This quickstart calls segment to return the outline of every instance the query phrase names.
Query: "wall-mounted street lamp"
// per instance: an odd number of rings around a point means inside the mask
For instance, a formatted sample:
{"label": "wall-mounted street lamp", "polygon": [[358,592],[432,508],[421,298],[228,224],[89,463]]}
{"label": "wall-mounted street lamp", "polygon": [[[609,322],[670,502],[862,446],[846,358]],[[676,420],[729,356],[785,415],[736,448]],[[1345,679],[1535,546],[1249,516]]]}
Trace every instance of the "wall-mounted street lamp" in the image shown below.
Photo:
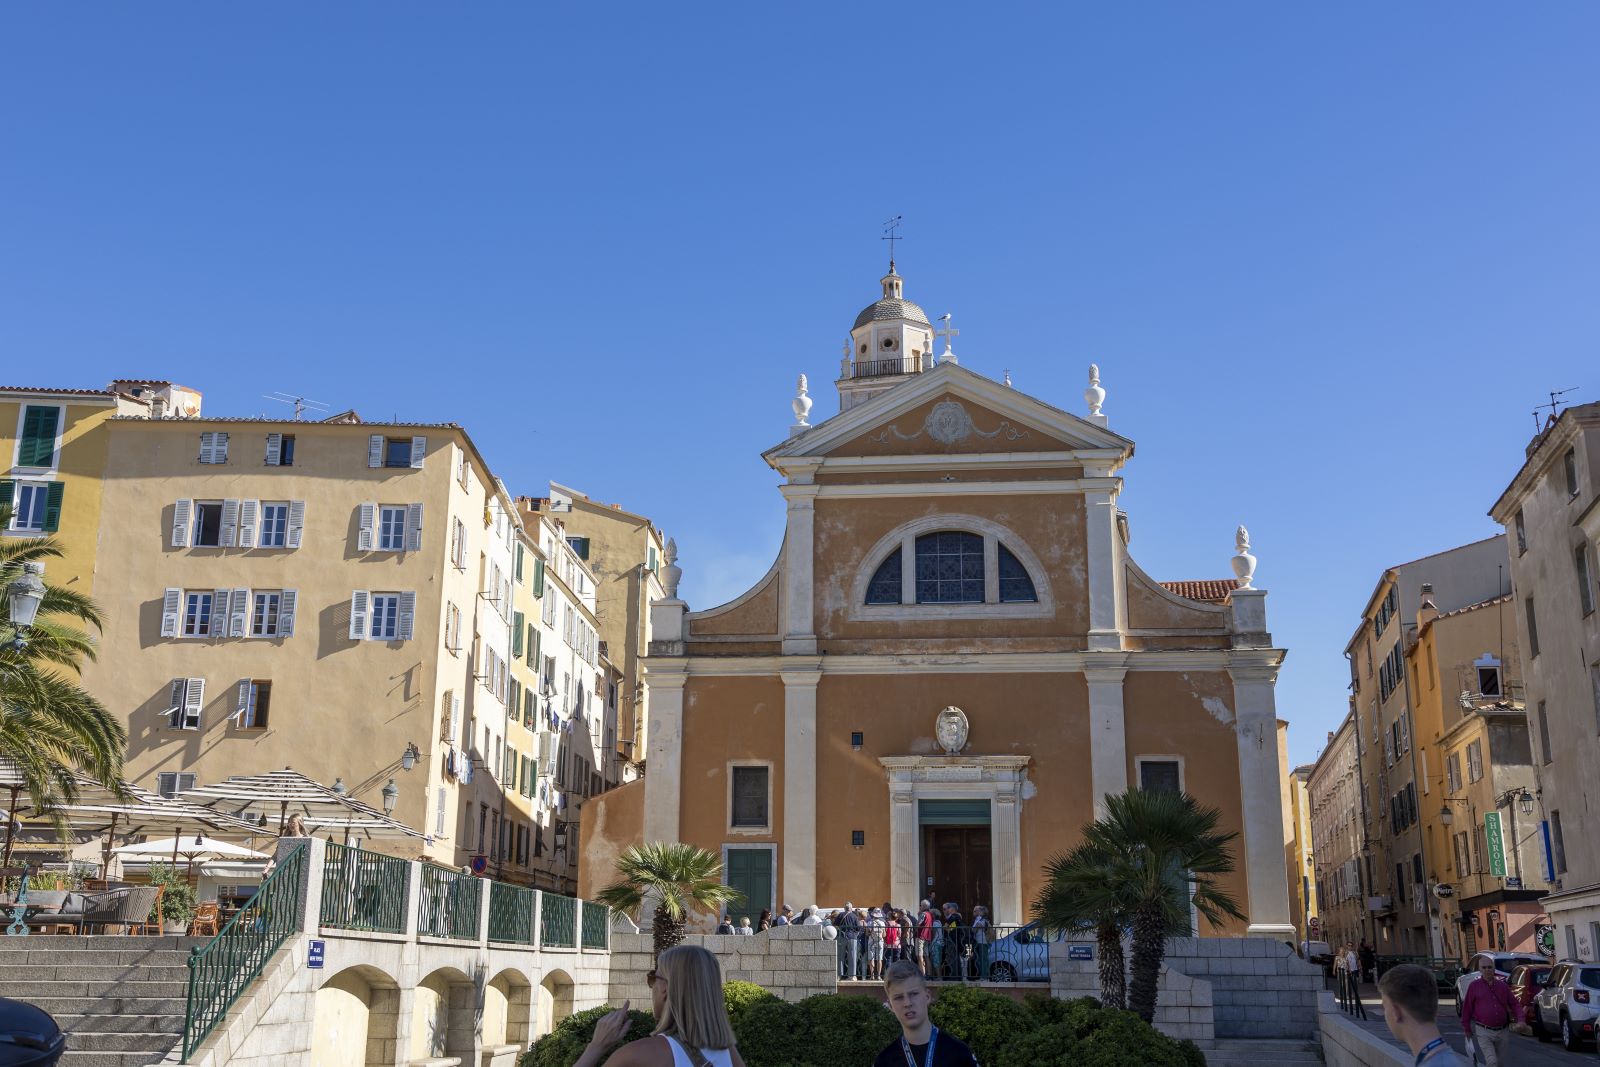
{"label": "wall-mounted street lamp", "polygon": [[25,632],[32,627],[45,594],[45,586],[41,576],[44,570],[44,564],[35,562],[23,563],[23,573],[9,584],[6,591],[10,620],[15,632],[13,639],[10,644],[11,650],[20,651],[26,644]]}
{"label": "wall-mounted street lamp", "polygon": [[383,809],[386,815],[392,816],[397,805],[399,790],[395,779],[391,777],[381,791]]}
{"label": "wall-mounted street lamp", "polygon": [[407,746],[401,758],[401,766],[403,770],[408,772],[414,768],[420,756],[420,751],[414,742],[408,742]]}
{"label": "wall-mounted street lamp", "polygon": [[332,787],[332,791],[339,796],[343,796],[348,793],[348,789],[343,782],[342,777],[337,777]]}

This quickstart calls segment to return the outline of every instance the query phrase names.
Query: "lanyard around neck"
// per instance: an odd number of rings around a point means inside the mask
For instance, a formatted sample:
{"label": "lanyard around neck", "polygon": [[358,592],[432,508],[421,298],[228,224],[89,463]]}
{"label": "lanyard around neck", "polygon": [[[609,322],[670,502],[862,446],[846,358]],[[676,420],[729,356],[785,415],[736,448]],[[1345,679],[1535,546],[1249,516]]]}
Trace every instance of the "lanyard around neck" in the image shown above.
{"label": "lanyard around neck", "polygon": [[[938,1033],[937,1027],[932,1027],[922,1067],[933,1067],[934,1061],[934,1054]],[[902,1035],[901,1043],[903,1055],[909,1067],[918,1067],[908,1041]]]}
{"label": "lanyard around neck", "polygon": [[1434,1039],[1423,1047],[1417,1054],[1414,1064],[1418,1065],[1422,1064],[1426,1057],[1436,1049],[1445,1044],[1444,1038],[1440,1037]]}

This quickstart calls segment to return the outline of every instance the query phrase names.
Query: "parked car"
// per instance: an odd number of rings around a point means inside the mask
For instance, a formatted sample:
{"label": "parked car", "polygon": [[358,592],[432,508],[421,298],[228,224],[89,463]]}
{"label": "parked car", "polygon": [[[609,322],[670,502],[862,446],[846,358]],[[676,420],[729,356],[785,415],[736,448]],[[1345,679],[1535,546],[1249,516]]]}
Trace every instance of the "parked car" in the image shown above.
{"label": "parked car", "polygon": [[1545,987],[1553,970],[1553,965],[1548,963],[1540,964],[1520,964],[1513,969],[1509,981],[1513,995],[1522,1009],[1524,1019],[1531,1027],[1533,1016],[1533,1000],[1537,993]]}
{"label": "parked car", "polygon": [[1020,982],[1049,981],[1049,942],[1064,940],[1065,932],[1058,932],[1053,938],[1046,933],[1040,923],[1033,922],[996,939],[991,943],[989,955],[990,962],[988,979],[992,981]]}
{"label": "parked car", "polygon": [[1558,1034],[1566,1050],[1575,1051],[1596,1037],[1596,1020],[1600,1013],[1600,963],[1569,961],[1560,961],[1555,965],[1545,986],[1534,998],[1534,1010],[1529,1022],[1535,1036],[1545,1042]]}
{"label": "parked car", "polygon": [[1328,941],[1316,940],[1309,940],[1300,942],[1301,955],[1308,962],[1319,965],[1325,965],[1333,961],[1333,951]]}
{"label": "parked car", "polygon": [[1481,959],[1488,958],[1494,961],[1497,975],[1508,980],[1516,967],[1524,965],[1535,966],[1549,966],[1549,961],[1542,956],[1498,951],[1482,951],[1474,954],[1467,963],[1467,969],[1455,979],[1455,1005],[1458,1018],[1461,1013],[1468,985],[1479,978],[1477,969]]}

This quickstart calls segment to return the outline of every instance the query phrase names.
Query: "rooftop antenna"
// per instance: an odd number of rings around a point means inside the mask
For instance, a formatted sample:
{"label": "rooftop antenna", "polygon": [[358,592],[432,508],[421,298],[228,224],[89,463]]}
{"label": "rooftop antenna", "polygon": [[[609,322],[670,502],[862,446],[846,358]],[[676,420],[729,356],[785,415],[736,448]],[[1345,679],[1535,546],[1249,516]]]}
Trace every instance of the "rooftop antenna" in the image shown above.
{"label": "rooftop antenna", "polygon": [[[1572,387],[1567,389],[1549,392],[1550,400],[1547,404],[1537,405],[1533,413],[1536,424],[1536,433],[1542,433],[1543,429],[1555,421],[1559,414],[1560,397],[1568,393],[1576,391],[1580,387]],[[1548,407],[1551,412],[1547,421],[1540,419],[1540,411]]]}
{"label": "rooftop antenna", "polygon": [[902,215],[896,215],[883,224],[884,234],[880,239],[890,242],[890,272],[894,273],[895,263],[895,241],[902,239],[898,233],[903,217]]}
{"label": "rooftop antenna", "polygon": [[308,409],[316,411],[325,412],[329,410],[328,405],[304,397],[281,392],[264,394],[264,398],[278,402],[292,405],[294,410],[293,415],[294,421],[303,421],[304,412]]}

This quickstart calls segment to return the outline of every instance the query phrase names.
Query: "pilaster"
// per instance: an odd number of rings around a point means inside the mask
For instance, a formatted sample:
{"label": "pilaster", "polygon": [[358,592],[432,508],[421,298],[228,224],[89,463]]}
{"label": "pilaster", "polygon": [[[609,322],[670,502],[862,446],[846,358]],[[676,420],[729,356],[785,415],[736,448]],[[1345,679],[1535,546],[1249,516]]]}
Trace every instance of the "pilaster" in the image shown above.
{"label": "pilaster", "polygon": [[[1108,665],[1084,668],[1088,688],[1092,792],[1096,820],[1106,814],[1105,796],[1123,793],[1128,787],[1126,732],[1124,709],[1124,683],[1128,668]],[[1122,662],[1123,656],[1107,657]]]}
{"label": "pilaster", "polygon": [[647,666],[649,731],[644,820],[644,841],[679,841],[684,703],[687,674],[685,665],[680,663],[669,666]]}
{"label": "pilaster", "polygon": [[1088,646],[1091,651],[1122,651],[1122,641],[1118,624],[1117,537],[1116,492],[1112,489],[1091,488],[1084,493],[1086,513],[1086,565],[1088,584],[1089,614]]}
{"label": "pilaster", "polygon": [[1249,935],[1291,940],[1296,936],[1289,912],[1287,877],[1284,863],[1281,788],[1283,770],[1279,765],[1275,687],[1278,667],[1274,665],[1237,665],[1228,668],[1234,687],[1235,727],[1238,747],[1245,859],[1248,893]]}
{"label": "pilaster", "polygon": [[820,487],[812,482],[818,461],[797,470],[793,464],[786,467],[792,480],[781,488],[787,502],[787,522],[783,553],[784,561],[780,577],[780,603],[782,607],[782,650],[785,655],[816,655],[817,643],[814,631],[814,503]]}
{"label": "pilaster", "polygon": [[795,661],[793,668],[781,671],[785,695],[782,844],[782,879],[779,895],[780,900],[813,901],[817,899],[816,841],[817,809],[817,689],[821,674],[820,660]]}

